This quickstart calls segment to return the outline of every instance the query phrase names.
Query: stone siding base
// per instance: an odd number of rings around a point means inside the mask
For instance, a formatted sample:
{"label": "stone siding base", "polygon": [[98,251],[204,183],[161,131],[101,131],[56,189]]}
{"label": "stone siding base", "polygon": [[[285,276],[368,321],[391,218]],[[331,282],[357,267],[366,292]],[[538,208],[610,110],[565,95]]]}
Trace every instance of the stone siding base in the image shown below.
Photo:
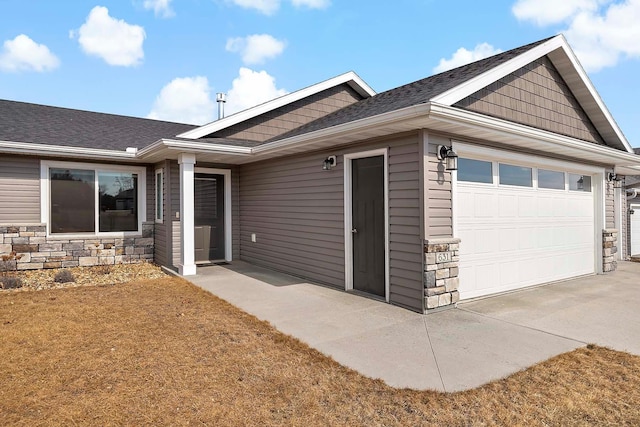
{"label": "stone siding base", "polygon": [[618,239],[618,229],[603,229],[603,272],[611,272],[616,270],[617,266],[616,258],[615,254],[617,253],[618,249],[617,243]]}
{"label": "stone siding base", "polygon": [[459,249],[460,239],[452,239],[436,239],[426,240],[424,244],[425,267],[424,276],[424,294],[425,302],[424,306],[426,311],[442,307],[451,306],[460,300],[458,291],[459,281],[458,275],[459,271]]}
{"label": "stone siding base", "polygon": [[[111,238],[93,237],[82,239],[74,238],[66,239],[57,237],[53,238],[46,236],[46,226],[42,224],[30,225],[0,225],[0,270],[31,270],[68,267],[125,264],[143,262],[152,262],[154,258],[154,252],[153,223],[144,223],[143,228],[143,234],[139,236],[120,238]],[[10,255],[15,252],[15,256]]]}

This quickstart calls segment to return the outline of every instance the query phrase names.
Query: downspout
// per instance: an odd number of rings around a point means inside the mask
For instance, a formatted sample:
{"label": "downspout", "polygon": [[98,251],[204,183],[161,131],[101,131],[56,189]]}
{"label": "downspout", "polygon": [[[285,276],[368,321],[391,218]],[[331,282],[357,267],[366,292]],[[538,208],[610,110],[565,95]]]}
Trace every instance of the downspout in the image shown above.
{"label": "downspout", "polygon": [[627,200],[631,200],[637,197],[638,195],[638,189],[634,188],[632,189],[627,189],[626,192],[627,196]]}

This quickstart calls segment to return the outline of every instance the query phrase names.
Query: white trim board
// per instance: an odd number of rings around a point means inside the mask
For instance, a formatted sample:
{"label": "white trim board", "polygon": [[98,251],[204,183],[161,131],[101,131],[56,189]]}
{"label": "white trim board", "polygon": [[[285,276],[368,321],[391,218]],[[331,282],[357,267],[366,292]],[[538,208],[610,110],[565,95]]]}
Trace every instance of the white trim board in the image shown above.
{"label": "white trim board", "polygon": [[384,166],[383,170],[384,180],[384,220],[385,224],[384,229],[385,238],[384,240],[385,262],[385,301],[390,302],[390,262],[389,239],[389,187],[388,148],[378,149],[355,153],[344,154],[343,158],[344,162],[344,235],[345,261],[345,291],[353,290],[353,249],[352,232],[353,226],[352,219],[352,160],[355,159],[378,156],[382,155],[384,159]]}
{"label": "white trim board", "polygon": [[232,242],[232,200],[231,169],[206,168],[202,167],[195,167],[195,173],[199,173],[223,175],[225,188],[224,189],[225,196],[224,200],[225,204],[225,248],[225,261],[230,262],[232,261],[232,249],[233,251]]}

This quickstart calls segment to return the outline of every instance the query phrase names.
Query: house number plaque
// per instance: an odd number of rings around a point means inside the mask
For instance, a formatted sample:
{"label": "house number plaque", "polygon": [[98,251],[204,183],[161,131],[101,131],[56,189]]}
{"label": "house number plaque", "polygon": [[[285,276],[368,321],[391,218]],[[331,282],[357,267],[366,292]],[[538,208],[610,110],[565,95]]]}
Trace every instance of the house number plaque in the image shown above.
{"label": "house number plaque", "polygon": [[450,262],[451,260],[451,256],[450,252],[441,252],[436,254],[436,262],[439,263]]}

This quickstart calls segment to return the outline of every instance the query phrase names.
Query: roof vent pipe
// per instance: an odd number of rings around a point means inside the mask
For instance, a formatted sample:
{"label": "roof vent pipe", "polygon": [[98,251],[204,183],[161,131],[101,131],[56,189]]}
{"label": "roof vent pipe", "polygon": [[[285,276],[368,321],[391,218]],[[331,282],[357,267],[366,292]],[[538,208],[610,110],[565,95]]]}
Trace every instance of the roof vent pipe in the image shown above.
{"label": "roof vent pipe", "polygon": [[216,101],[218,104],[218,120],[224,118],[224,104],[226,101],[226,94],[222,93],[217,93],[216,96]]}

